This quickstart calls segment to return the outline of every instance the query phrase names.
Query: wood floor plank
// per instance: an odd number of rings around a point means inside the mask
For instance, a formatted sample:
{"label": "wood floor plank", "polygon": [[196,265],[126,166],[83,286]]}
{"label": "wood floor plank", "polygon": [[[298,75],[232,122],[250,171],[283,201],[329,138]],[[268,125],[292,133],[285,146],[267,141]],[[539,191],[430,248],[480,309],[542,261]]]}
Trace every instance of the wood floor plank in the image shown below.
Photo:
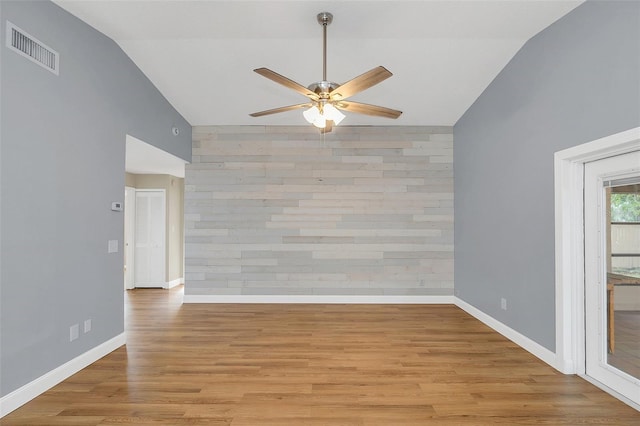
{"label": "wood floor plank", "polygon": [[564,376],[456,307],[444,305],[182,305],[182,287],[169,290],[150,289],[127,291],[126,318],[127,344],[0,420],[1,425],[146,425],[281,426],[484,425],[573,425],[592,424],[639,425],[640,414],[577,376]]}

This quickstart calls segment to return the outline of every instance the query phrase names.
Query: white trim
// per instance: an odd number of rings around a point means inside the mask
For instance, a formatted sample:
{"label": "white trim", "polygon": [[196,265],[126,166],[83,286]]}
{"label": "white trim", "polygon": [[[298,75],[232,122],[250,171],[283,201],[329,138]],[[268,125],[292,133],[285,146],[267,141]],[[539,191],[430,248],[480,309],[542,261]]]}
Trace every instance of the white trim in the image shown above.
{"label": "white trim", "polygon": [[[124,276],[125,286],[125,290],[130,290],[135,288],[135,233],[136,211],[136,207],[135,203],[136,199],[136,188],[125,185],[124,214],[124,228],[125,232],[123,238],[125,264],[126,270]],[[127,194],[129,194],[129,200],[127,203]]]}
{"label": "white trim", "polygon": [[580,145],[560,151],[555,153],[556,159],[560,158],[564,160],[579,163],[584,163],[594,161],[613,156],[624,154],[638,150],[638,139],[640,139],[640,126],[632,129],[608,136]]}
{"label": "white trim", "polygon": [[557,369],[566,374],[585,374],[584,315],[584,252],[583,232],[584,228],[583,217],[583,176],[585,163],[634,151],[640,149],[640,127],[625,131],[555,153],[554,165],[555,179],[555,223],[556,307],[556,355],[558,362]]}
{"label": "white trim", "polygon": [[8,414],[51,388],[86,367],[120,347],[126,344],[126,335],[124,332],[111,339],[93,348],[60,366],[48,372],[5,396],[0,399],[0,418]]}
{"label": "white trim", "polygon": [[175,279],[166,283],[164,287],[166,289],[170,289],[174,287],[184,283],[184,277],[180,277],[180,278]]}
{"label": "white trim", "polygon": [[557,363],[556,354],[532,340],[490,316],[464,301],[456,297],[455,300],[455,305],[494,330],[551,366],[559,370]]}
{"label": "white trim", "polygon": [[454,300],[454,296],[443,295],[427,296],[390,296],[326,295],[185,295],[183,299],[183,303],[206,303],[229,304],[235,303],[258,304],[270,303],[275,304],[453,304]]}
{"label": "white trim", "polygon": [[635,409],[640,411],[640,404],[633,401],[623,395],[608,387],[602,383],[589,376],[585,374],[581,374],[578,376],[587,381],[615,398],[620,400]]}
{"label": "white trim", "polygon": [[582,226],[583,202],[582,192],[583,188],[583,164],[564,160],[561,153],[555,153],[555,260],[556,269],[555,273],[556,321],[556,353],[559,364],[558,369],[565,374],[572,374],[584,372],[584,352],[578,349],[584,346],[584,333],[577,330],[578,326],[584,323],[584,293],[577,288],[582,286],[584,277],[583,238]]}

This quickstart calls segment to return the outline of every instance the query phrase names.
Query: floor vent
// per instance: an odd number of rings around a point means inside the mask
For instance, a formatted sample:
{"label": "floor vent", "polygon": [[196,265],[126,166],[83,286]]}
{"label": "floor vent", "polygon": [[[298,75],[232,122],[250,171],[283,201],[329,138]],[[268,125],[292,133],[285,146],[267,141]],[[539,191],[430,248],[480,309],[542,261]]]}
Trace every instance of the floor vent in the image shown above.
{"label": "floor vent", "polygon": [[7,47],[19,54],[27,58],[46,69],[57,75],[59,74],[59,54],[57,52],[8,21],[7,22]]}

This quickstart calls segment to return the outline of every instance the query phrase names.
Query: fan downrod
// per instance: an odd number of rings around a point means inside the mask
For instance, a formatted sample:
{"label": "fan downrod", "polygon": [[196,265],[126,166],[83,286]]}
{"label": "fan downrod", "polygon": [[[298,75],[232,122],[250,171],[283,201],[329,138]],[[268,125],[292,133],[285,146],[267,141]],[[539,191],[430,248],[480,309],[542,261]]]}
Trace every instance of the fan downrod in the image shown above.
{"label": "fan downrod", "polygon": [[[317,16],[318,23],[322,26],[323,34],[323,67],[322,82],[316,84],[320,85],[327,81],[327,26],[331,23],[333,19],[333,15],[328,12],[320,12]],[[315,90],[316,89],[310,89]]]}

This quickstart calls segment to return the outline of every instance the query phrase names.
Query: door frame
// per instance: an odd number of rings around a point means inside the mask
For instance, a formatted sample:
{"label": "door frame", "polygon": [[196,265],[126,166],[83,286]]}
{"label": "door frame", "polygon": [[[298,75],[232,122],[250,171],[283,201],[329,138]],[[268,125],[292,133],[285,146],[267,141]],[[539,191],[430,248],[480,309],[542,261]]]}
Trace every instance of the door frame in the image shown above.
{"label": "door frame", "polygon": [[617,181],[632,178],[637,182],[640,177],[640,150],[621,156],[611,157],[587,164],[585,168],[585,274],[585,329],[591,331],[585,334],[586,374],[590,377],[625,394],[640,405],[640,378],[610,363],[608,358],[607,297],[607,263],[610,258],[607,249],[607,242],[610,241],[609,222],[610,202],[605,194],[606,181]]}
{"label": "door frame", "polygon": [[[125,234],[123,239],[124,253],[126,258],[125,265],[126,269],[125,274],[125,288],[126,290],[135,288],[134,267],[135,269],[135,259],[134,255],[135,251],[135,220],[136,208],[135,199],[136,187],[125,186],[125,199],[124,208]],[[131,193],[131,200],[127,201],[127,192]],[[127,241],[130,244],[127,246]]]}
{"label": "door frame", "polygon": [[[590,162],[617,155],[625,154],[640,149],[640,126],[632,129],[601,138],[584,144],[556,152],[554,157],[555,215],[555,270],[556,293],[556,368],[566,374],[577,374],[587,379],[585,374],[584,283],[584,222],[583,218],[584,164]],[[596,383],[601,388],[638,409],[631,401],[612,391]]]}

